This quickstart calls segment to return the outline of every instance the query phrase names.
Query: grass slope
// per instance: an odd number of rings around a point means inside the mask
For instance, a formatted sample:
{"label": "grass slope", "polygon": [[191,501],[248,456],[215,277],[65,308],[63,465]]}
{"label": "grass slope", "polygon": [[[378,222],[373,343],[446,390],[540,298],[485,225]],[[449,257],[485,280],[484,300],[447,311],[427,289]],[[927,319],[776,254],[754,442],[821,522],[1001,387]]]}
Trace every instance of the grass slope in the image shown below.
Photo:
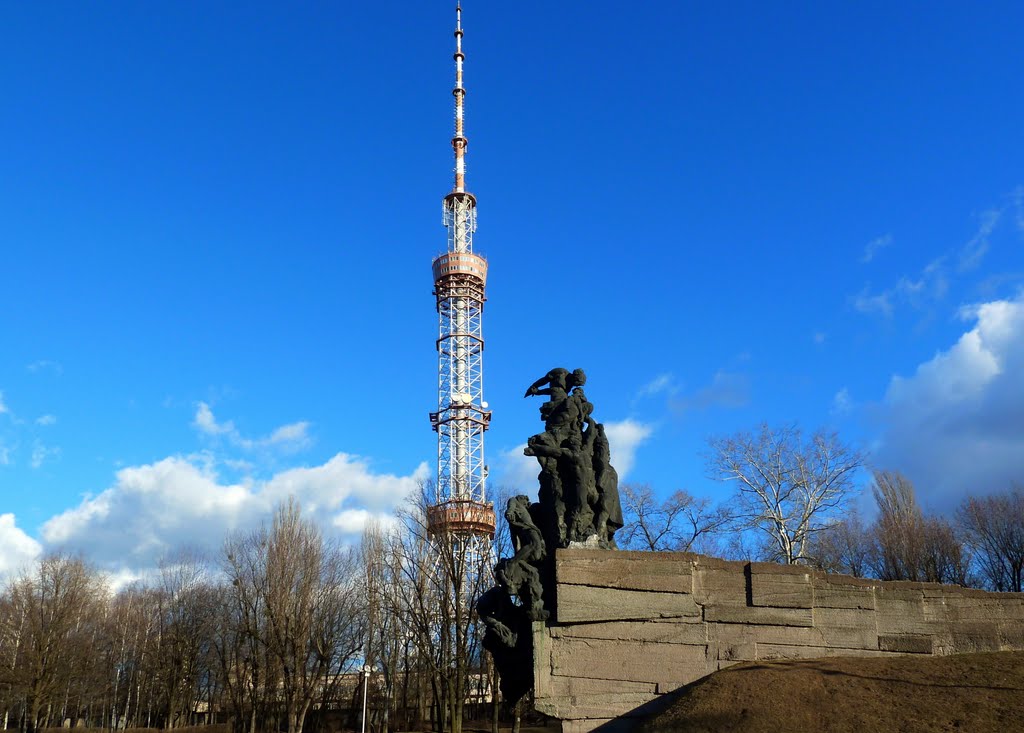
{"label": "grass slope", "polygon": [[797,732],[844,733],[965,731],[972,733],[1024,731],[1024,652],[995,652],[939,657],[911,656],[871,658],[842,658],[746,663],[729,668],[677,691],[667,708],[647,719],[639,729],[645,733],[780,733]]}

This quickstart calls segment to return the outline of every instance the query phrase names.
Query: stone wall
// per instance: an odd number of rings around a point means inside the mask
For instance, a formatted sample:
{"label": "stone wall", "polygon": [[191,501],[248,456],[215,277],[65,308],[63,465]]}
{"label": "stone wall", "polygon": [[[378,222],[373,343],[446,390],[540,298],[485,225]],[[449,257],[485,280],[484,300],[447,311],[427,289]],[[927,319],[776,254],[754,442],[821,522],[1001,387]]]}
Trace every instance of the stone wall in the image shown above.
{"label": "stone wall", "polygon": [[765,563],[730,562],[688,553],[656,553],[573,549],[556,551],[557,610],[552,622],[534,624],[534,676],[537,710],[562,720],[564,733],[584,733],[591,730],[629,729],[629,716],[642,714],[659,696],[740,661],[839,656],[874,656],[894,654],[946,654],[995,650],[1024,650],[1024,594],[999,594],[929,583],[885,582],[819,573],[806,568]]}

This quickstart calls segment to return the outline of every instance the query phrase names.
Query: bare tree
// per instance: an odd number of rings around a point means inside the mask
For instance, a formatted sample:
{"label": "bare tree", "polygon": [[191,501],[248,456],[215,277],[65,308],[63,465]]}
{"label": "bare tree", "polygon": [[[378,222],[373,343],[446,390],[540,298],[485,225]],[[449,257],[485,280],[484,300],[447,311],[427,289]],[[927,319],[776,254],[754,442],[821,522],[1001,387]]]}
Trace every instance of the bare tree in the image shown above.
{"label": "bare tree", "polygon": [[395,559],[398,578],[390,589],[394,596],[391,605],[406,614],[418,657],[430,672],[434,715],[440,730],[461,733],[466,699],[470,689],[470,674],[482,672],[480,640],[482,633],[474,605],[476,599],[491,580],[491,558],[474,553],[463,536],[430,534],[427,522],[427,509],[433,498],[432,484],[423,484],[402,513],[402,530],[391,535],[392,547],[388,554]]}
{"label": "bare tree", "polygon": [[110,687],[110,727],[115,730],[139,725],[139,711],[144,708],[142,691],[144,677],[148,688],[156,676],[154,659],[158,661],[154,639],[158,638],[160,607],[160,594],[158,590],[135,583],[121,590],[111,601],[107,615],[108,633],[110,641],[107,662],[107,676]]}
{"label": "bare tree", "polygon": [[871,488],[879,513],[875,526],[875,534],[878,546],[875,571],[882,580],[919,580],[923,575],[922,571],[924,551],[923,515],[917,504],[913,484],[899,472],[875,471]]}
{"label": "bare tree", "polygon": [[969,558],[952,525],[942,517],[926,517],[917,503],[913,483],[899,472],[875,471],[871,490],[880,511],[874,529],[877,550],[875,556],[875,572],[882,580],[901,580],[969,584]]}
{"label": "bare tree", "polygon": [[249,733],[257,733],[261,719],[265,719],[272,691],[277,688],[276,669],[271,663],[267,640],[265,607],[267,594],[267,584],[265,564],[266,531],[245,534],[237,533],[229,536],[224,543],[222,569],[228,581],[228,590],[218,609],[218,625],[214,645],[227,697],[234,712],[233,719],[236,731],[242,733],[244,720],[248,725]]}
{"label": "bare tree", "polygon": [[44,556],[34,567],[16,578],[7,588],[7,618],[17,621],[17,651],[11,664],[10,683],[12,691],[24,698],[25,710],[25,730],[31,733],[47,724],[56,715],[63,719],[69,699],[72,684],[88,663],[91,643],[95,642],[105,600],[105,589],[98,574],[80,558],[59,554]]}
{"label": "bare tree", "polygon": [[1024,588],[1024,490],[1016,488],[1008,492],[981,498],[970,497],[964,501],[957,513],[958,521],[975,553],[978,565],[989,586],[998,591],[1021,592]]}
{"label": "bare tree", "polygon": [[[264,703],[272,690],[280,695],[289,733],[301,733],[308,712],[324,691],[330,689],[358,652],[363,641],[363,624],[355,583],[355,565],[352,555],[326,541],[314,523],[302,518],[298,503],[292,498],[277,508],[270,528],[264,526],[247,536],[234,538],[226,544],[225,566],[235,597],[232,606],[240,610],[236,617],[242,629],[220,638],[218,653],[220,660],[242,665],[251,676],[249,697],[263,696]],[[253,721],[257,702],[253,699]]]}
{"label": "bare tree", "polygon": [[620,487],[626,524],[616,535],[624,549],[685,552],[700,548],[704,539],[723,530],[732,521],[729,513],[725,507],[715,508],[708,498],[696,498],[680,489],[662,501],[658,499],[648,484],[624,484]]}
{"label": "bare tree", "polygon": [[829,524],[814,536],[810,551],[815,566],[828,572],[849,574],[855,577],[865,577],[872,566],[875,548],[872,531],[864,525],[858,512],[852,510],[844,517]]}
{"label": "bare tree", "polygon": [[0,688],[4,709],[4,713],[0,730],[6,730],[12,709],[17,709],[19,696],[16,691],[16,685],[19,681],[17,666],[21,653],[26,627],[28,609],[26,605],[17,603],[13,593],[14,587],[9,585],[0,596]]}
{"label": "bare tree", "polygon": [[198,551],[184,548],[161,559],[159,563],[158,618],[159,655],[156,661],[156,682],[160,685],[162,716],[167,729],[191,724],[190,715],[196,708],[202,693],[202,682],[208,677],[212,659],[211,641],[214,616],[214,587],[210,581],[206,561]]}
{"label": "bare tree", "polygon": [[735,482],[737,490],[735,507],[740,526],[762,532],[769,538],[774,559],[790,564],[809,561],[810,541],[814,534],[826,526],[836,511],[842,509],[851,490],[854,473],[864,464],[863,454],[839,441],[837,434],[818,430],[806,440],[797,426],[774,428],[764,424],[756,434],[744,433],[709,440],[708,469],[714,479]]}

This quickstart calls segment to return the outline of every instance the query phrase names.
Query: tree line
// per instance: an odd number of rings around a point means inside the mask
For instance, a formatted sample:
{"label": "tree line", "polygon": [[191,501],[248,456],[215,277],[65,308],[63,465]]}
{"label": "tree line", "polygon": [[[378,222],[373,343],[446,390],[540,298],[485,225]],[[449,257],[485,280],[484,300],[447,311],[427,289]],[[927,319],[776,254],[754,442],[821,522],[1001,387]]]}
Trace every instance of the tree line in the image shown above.
{"label": "tree line", "polygon": [[[82,557],[50,553],[7,581],[0,594],[0,727],[32,732],[69,723],[99,728],[173,728],[212,723],[228,724],[234,733],[357,729],[365,694],[369,731],[424,729],[461,733],[465,719],[488,717],[496,731],[499,712],[496,673],[480,646],[481,630],[473,602],[492,582],[493,558],[508,553],[508,532],[500,521],[493,557],[458,538],[430,534],[427,508],[438,499],[426,483],[392,521],[369,524],[356,547],[339,546],[290,499],[276,509],[270,521],[251,531],[230,533],[211,557],[182,548],[163,557],[155,574],[117,589]],[[855,477],[867,461],[834,433],[762,426],[758,431],[708,441],[708,474],[735,487],[732,498],[719,505],[681,491],[660,499],[649,486],[625,484],[620,488],[627,524],[615,537],[627,549],[696,551],[728,558],[769,560],[882,579],[952,582],[1004,591],[1020,591],[1024,574],[1024,490],[1014,489],[984,497],[967,497],[951,519],[927,514],[918,506],[913,485],[898,473],[875,471],[870,489],[877,508],[875,519],[866,522],[854,508]]]}
{"label": "tree line", "polygon": [[[0,598],[0,727],[32,732],[68,724],[115,730],[123,728],[176,728],[198,724],[227,723],[237,732],[357,729],[366,695],[370,730],[425,728],[459,733],[466,713],[480,714],[494,674],[481,654],[472,600],[490,580],[490,560],[455,542],[427,535],[425,513],[432,491],[425,485],[393,523],[368,525],[359,546],[345,548],[328,538],[292,499],[278,506],[271,521],[252,531],[231,533],[213,558],[183,548],[162,558],[154,575],[113,591],[107,578],[82,557],[59,553],[46,555],[5,584]],[[473,573],[464,573],[466,563],[480,563]]]}
{"label": "tree line", "polygon": [[628,484],[622,487],[622,501],[627,524],[619,534],[622,546],[629,549],[695,551],[722,557],[809,565],[827,571],[880,579],[951,583],[1000,591],[1021,591],[1024,580],[1024,490],[1015,487],[987,496],[966,496],[951,518],[928,514],[919,506],[914,485],[899,472],[873,470],[869,490],[876,509],[874,520],[865,521],[856,507],[855,476],[867,464],[865,455],[842,442],[836,433],[820,430],[807,437],[797,426],[771,427],[763,424],[758,431],[710,439],[705,459],[710,477],[734,485],[733,495],[720,506],[680,490],[662,500],[648,485]]}

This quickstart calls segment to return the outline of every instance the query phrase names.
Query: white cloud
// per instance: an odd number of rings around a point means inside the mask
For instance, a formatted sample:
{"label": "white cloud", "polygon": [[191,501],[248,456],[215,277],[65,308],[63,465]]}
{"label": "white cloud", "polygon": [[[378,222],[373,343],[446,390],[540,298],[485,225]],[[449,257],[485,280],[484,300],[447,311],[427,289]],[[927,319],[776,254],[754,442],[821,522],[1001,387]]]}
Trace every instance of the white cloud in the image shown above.
{"label": "white cloud", "polygon": [[661,393],[674,394],[677,390],[672,373],[663,373],[658,375],[638,390],[636,396],[637,399],[647,397],[651,397]]}
{"label": "white cloud", "polygon": [[292,495],[296,496],[306,509],[333,511],[341,507],[346,500],[353,499],[362,507],[377,511],[390,510],[397,506],[431,475],[426,463],[421,463],[410,476],[401,477],[390,474],[376,474],[371,471],[369,462],[361,457],[343,453],[339,453],[322,465],[309,468],[293,468],[277,474],[259,488],[260,494],[267,502],[274,503]]}
{"label": "white cloud", "polygon": [[39,441],[35,441],[30,458],[30,464],[33,469],[39,469],[48,459],[60,456],[60,449],[57,447],[50,447],[46,446]]}
{"label": "white cloud", "polygon": [[717,370],[710,384],[697,390],[691,394],[671,399],[671,407],[679,412],[695,409],[702,410],[713,408],[738,408],[747,405],[750,399],[750,380],[745,374],[730,372],[723,370]]}
{"label": "white cloud", "polygon": [[39,360],[26,365],[26,369],[30,372],[35,373],[46,371],[52,372],[54,375],[59,376],[63,374],[63,366],[58,362],[52,360],[45,359]]}
{"label": "white cloud", "polygon": [[33,560],[41,553],[42,549],[39,543],[30,537],[16,525],[15,515],[11,513],[0,514],[0,579],[18,571]]}
{"label": "white cloud", "polygon": [[962,273],[974,269],[980,264],[990,247],[989,238],[1001,218],[1002,211],[998,209],[991,209],[982,213],[978,229],[973,237],[962,248],[959,255],[958,271]]}
{"label": "white cloud", "polygon": [[0,465],[6,466],[10,465],[11,461],[10,452],[11,449],[7,446],[1,443],[0,444]]}
{"label": "white cloud", "polygon": [[901,277],[893,287],[873,294],[870,286],[866,286],[856,295],[851,298],[850,302],[857,311],[867,314],[877,314],[887,317],[891,317],[897,304],[906,303],[916,308],[921,308],[943,298],[949,290],[949,280],[946,273],[945,257],[939,257],[927,264],[916,279],[905,276]]}
{"label": "white cloud", "polygon": [[286,445],[295,448],[304,447],[308,445],[310,441],[308,433],[309,423],[304,421],[294,423],[285,425],[278,428],[267,438],[263,441],[257,441],[257,444],[262,444],[278,446],[279,445]]}
{"label": "white cloud", "polygon": [[857,311],[868,315],[877,313],[886,317],[890,317],[893,312],[893,308],[891,300],[891,296],[889,292],[872,293],[869,286],[865,286],[861,292],[851,298],[851,303]]}
{"label": "white cloud", "polygon": [[866,245],[860,261],[865,264],[871,262],[880,251],[892,244],[893,238],[891,234],[885,234],[874,239]]}
{"label": "white cloud", "polygon": [[269,517],[277,503],[293,494],[305,513],[339,532],[358,525],[352,515],[338,522],[347,510],[363,511],[382,516],[394,510],[430,473],[423,463],[409,476],[375,473],[367,460],[341,452],[322,465],[289,469],[262,481],[249,476],[234,482],[222,482],[210,454],[187,457],[170,457],[152,464],[124,468],[117,472],[114,484],[96,496],[87,496],[78,506],[48,520],[43,526],[42,537],[47,546],[83,552],[103,568],[116,573],[143,571],[154,566],[157,558],[169,550],[185,545],[216,551],[228,531],[251,528]]}
{"label": "white cloud", "polygon": [[500,464],[499,469],[495,474],[495,479],[492,484],[506,487],[517,492],[535,494],[538,487],[537,477],[540,471],[536,457],[523,455],[527,446],[525,442],[510,449],[500,451]]}
{"label": "white cloud", "polygon": [[348,509],[336,514],[332,520],[332,524],[343,532],[350,534],[356,534],[361,533],[372,518],[372,514],[368,511],[364,509]]}
{"label": "white cloud", "polygon": [[56,424],[57,420],[56,416],[50,414],[46,414],[39,417],[35,420],[36,425],[41,426],[50,426]]}
{"label": "white cloud", "polygon": [[854,404],[848,388],[844,387],[834,395],[832,402],[831,413],[840,415],[849,413],[852,409]]}
{"label": "white cloud", "polygon": [[611,462],[618,474],[620,479],[624,479],[634,465],[636,451],[641,444],[648,439],[653,432],[653,426],[631,419],[604,423],[611,454]]}
{"label": "white cloud", "polygon": [[372,521],[383,526],[393,525],[398,521],[395,515],[386,513],[375,513],[362,509],[346,509],[334,516],[330,524],[347,536],[359,536]]}
{"label": "white cloud", "polygon": [[1024,234],[1024,186],[1019,186],[1010,194],[1012,209],[1013,207],[1015,221],[1019,232]]}
{"label": "white cloud", "polygon": [[[964,277],[979,267],[991,248],[991,239],[1003,220],[1011,215],[1019,231],[1024,233],[1024,186],[1017,188],[1008,195],[1009,202],[982,211],[978,218],[977,227],[972,237],[962,246],[949,248],[944,254],[928,263],[917,278],[903,276],[891,287],[874,293],[868,284],[857,294],[850,297],[849,301],[854,308],[863,313],[891,317],[897,306],[905,303],[915,308],[923,308],[943,298],[949,291],[951,278]],[[879,250],[891,243],[892,238],[887,235],[869,243],[862,258],[862,262],[870,262]],[[1016,275],[1011,273],[999,273],[996,278],[1008,276],[1016,279]]]}
{"label": "white cloud", "polygon": [[918,366],[912,377],[893,376],[889,385],[882,412],[887,428],[877,457],[881,467],[903,469],[916,483],[923,498],[941,506],[950,506],[968,493],[983,493],[1007,488],[1024,480],[1024,292],[1012,300],[998,300],[961,310],[961,316],[974,322],[954,345]]}
{"label": "white cloud", "polygon": [[252,450],[271,447],[288,452],[292,452],[306,448],[312,442],[308,433],[310,425],[305,421],[288,424],[277,428],[268,437],[256,439],[244,437],[236,427],[232,421],[218,422],[209,405],[199,401],[192,425],[200,432],[211,437],[224,437],[232,444],[245,450]]}
{"label": "white cloud", "polygon": [[106,573],[106,582],[107,586],[112,593],[118,593],[127,586],[137,581],[141,581],[145,582],[158,576],[152,568],[147,572],[141,572],[126,567],[122,567]]}
{"label": "white cloud", "polygon": [[218,423],[211,409],[207,403],[199,401],[193,423],[196,428],[207,435],[220,435],[233,434],[237,432],[232,422]]}

